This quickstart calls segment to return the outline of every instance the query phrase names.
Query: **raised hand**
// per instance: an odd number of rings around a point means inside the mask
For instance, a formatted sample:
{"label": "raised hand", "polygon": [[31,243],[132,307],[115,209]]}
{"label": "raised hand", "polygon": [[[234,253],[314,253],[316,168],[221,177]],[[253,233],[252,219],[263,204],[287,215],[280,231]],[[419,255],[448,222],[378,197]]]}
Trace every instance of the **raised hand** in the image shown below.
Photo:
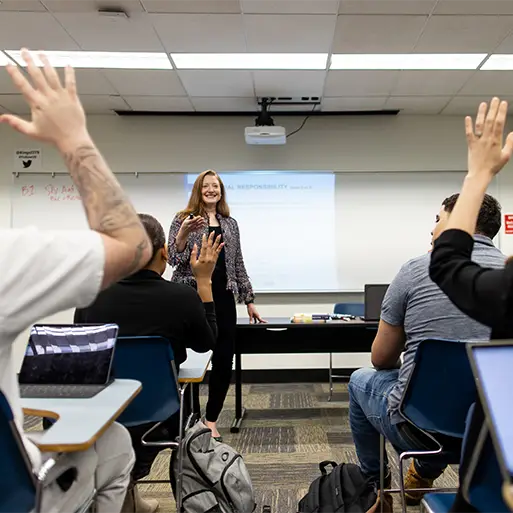
{"label": "raised hand", "polygon": [[28,50],[23,49],[21,54],[23,59],[26,63],[31,82],[25,77],[17,66],[11,64],[7,64],[7,70],[17,89],[21,92],[31,109],[31,120],[27,121],[17,116],[6,114],[0,116],[0,122],[8,124],[17,131],[34,139],[51,143],[61,148],[66,147],[67,140],[88,139],[85,114],[77,93],[74,69],[68,66],[65,69],[63,86],[58,74],[43,53],[39,57],[43,64],[42,70],[36,65]]}
{"label": "raised hand", "polygon": [[513,132],[508,135],[503,144],[505,123],[507,115],[508,105],[506,101],[501,101],[495,96],[489,105],[485,102],[481,103],[478,109],[474,128],[470,116],[465,117],[465,129],[468,146],[468,176],[482,176],[490,179],[501,170],[510,159],[513,151]]}
{"label": "raised hand", "polygon": [[205,233],[202,238],[202,244],[201,249],[198,253],[198,248],[196,244],[194,246],[191,254],[190,263],[193,273],[197,281],[204,279],[210,280],[220,253],[224,245],[221,241],[221,236],[219,235],[216,239],[213,231],[207,239]]}

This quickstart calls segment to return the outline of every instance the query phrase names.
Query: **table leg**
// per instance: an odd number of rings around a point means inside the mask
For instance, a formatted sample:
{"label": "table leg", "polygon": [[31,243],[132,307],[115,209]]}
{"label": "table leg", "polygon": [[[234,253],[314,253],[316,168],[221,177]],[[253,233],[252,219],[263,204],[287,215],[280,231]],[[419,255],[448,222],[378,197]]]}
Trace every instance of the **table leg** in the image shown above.
{"label": "table leg", "polygon": [[242,399],[242,371],[241,354],[236,347],[235,356],[235,416],[230,429],[230,433],[238,433],[240,429],[245,413],[245,408],[243,408]]}

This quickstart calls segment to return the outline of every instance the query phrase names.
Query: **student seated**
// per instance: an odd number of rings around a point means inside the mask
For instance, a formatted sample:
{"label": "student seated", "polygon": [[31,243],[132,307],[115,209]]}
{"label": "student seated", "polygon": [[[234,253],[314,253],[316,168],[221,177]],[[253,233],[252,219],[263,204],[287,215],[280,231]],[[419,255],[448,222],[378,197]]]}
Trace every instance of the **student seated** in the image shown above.
{"label": "student seated", "polygon": [[[216,319],[211,286],[211,277],[222,246],[219,236],[215,241],[213,232],[208,240],[204,237],[201,252],[194,251],[189,262],[198,285],[197,290],[187,285],[167,281],[162,277],[167,265],[167,251],[164,229],[152,215],[138,214],[150,240],[152,248],[152,257],[145,268],[103,291],[89,308],[76,310],[74,323],[116,323],[119,327],[119,336],[160,336],[169,340],[173,348],[177,373],[181,364],[186,360],[186,347],[199,352],[205,352],[214,348],[217,335]],[[153,424],[129,427],[136,456],[136,461],[132,475],[134,482],[148,475],[152,464],[159,452],[159,448],[150,448],[141,446],[141,437]],[[145,501],[139,495],[136,487],[131,484],[123,511],[152,512],[158,508],[158,502],[154,500]],[[178,434],[178,414],[164,424],[165,433],[159,434],[166,439],[174,439]]]}
{"label": "student seated", "polygon": [[[430,254],[425,254],[404,264],[390,285],[383,301],[378,331],[372,346],[372,363],[375,368],[363,368],[353,373],[348,386],[350,401],[350,425],[360,464],[364,473],[379,482],[379,436],[381,432],[398,450],[423,450],[429,447],[421,434],[402,419],[398,411],[400,401],[411,371],[417,347],[421,341],[431,338],[441,338],[457,340],[490,340],[490,329],[472,320],[455,307],[448,298],[429,277]],[[486,195],[481,206],[474,236],[473,260],[487,267],[500,268],[504,266],[505,257],[494,245],[492,241],[501,227],[501,207],[493,197]],[[442,474],[447,464],[442,458],[432,457],[428,459],[412,461],[405,479],[406,488],[432,488],[433,481]],[[458,198],[456,193],[443,201],[432,235],[434,241],[444,229]],[[418,503],[423,495],[417,492],[409,492],[407,498],[409,503]],[[403,350],[404,356],[402,366],[398,362]],[[433,376],[435,380],[437,369],[433,368]]]}
{"label": "student seated", "polygon": [[[60,231],[41,231],[34,228],[0,230],[0,387],[11,407],[17,427],[35,473],[39,472],[44,461],[55,454],[42,453],[23,431],[23,415],[17,380],[13,344],[18,335],[41,318],[63,310],[89,304],[100,290],[143,267],[151,256],[147,235],[131,204],[88,134],[84,112],[76,92],[75,76],[71,68],[66,68],[64,86],[55,70],[43,55],[44,68],[38,68],[27,51],[21,51],[33,86],[16,65],[7,66],[9,74],[31,108],[32,120],[26,120],[7,114],[0,116],[0,121],[35,139],[53,144],[62,155],[74,183],[81,195],[90,230]],[[101,513],[115,513],[121,510],[134,461],[134,455],[127,430],[115,422],[96,441],[89,450],[61,454],[45,480],[42,493],[42,512],[53,513],[75,511],[96,488],[96,512]],[[76,469],[76,479],[63,483],[64,474],[70,475],[69,469]]]}

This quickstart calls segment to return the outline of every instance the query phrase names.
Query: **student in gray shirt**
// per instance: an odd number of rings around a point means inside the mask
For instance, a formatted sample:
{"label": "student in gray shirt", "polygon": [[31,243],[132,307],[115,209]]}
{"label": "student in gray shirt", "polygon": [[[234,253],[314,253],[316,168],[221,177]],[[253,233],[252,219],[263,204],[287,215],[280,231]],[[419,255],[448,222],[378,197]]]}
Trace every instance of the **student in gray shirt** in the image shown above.
{"label": "student in gray shirt", "polygon": [[[411,372],[416,350],[421,341],[430,338],[440,338],[456,340],[490,340],[490,329],[469,318],[456,308],[446,295],[429,278],[429,253],[405,263],[390,285],[383,301],[378,331],[372,347],[372,368],[360,369],[352,374],[349,384],[350,410],[350,424],[357,453],[363,472],[378,482],[379,478],[379,433],[383,434],[396,448],[403,451],[424,448],[425,444],[420,433],[405,423],[398,413],[398,409],[405,385]],[[492,241],[501,227],[501,206],[492,196],[486,195],[482,205],[476,227],[475,242],[472,259],[483,266],[497,268],[504,267],[505,257],[494,245]],[[429,460],[412,460],[405,482],[407,488],[431,487],[434,480],[442,474],[446,466],[446,460],[430,458]],[[432,234],[434,240],[441,233],[456,202],[458,195],[456,194],[444,200]],[[408,503],[414,504],[420,501],[422,494],[411,492],[407,495]],[[403,362],[398,369],[399,356],[404,352]],[[390,507],[391,497],[386,497]]]}

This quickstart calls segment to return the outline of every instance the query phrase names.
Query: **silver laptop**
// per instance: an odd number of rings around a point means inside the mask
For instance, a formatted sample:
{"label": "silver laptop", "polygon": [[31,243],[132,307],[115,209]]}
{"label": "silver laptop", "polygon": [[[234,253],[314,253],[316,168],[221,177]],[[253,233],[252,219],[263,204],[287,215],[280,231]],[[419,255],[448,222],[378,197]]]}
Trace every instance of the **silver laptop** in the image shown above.
{"label": "silver laptop", "polygon": [[19,376],[20,396],[26,398],[91,398],[108,386],[113,380],[111,373],[118,330],[118,326],[113,324],[89,325],[36,325],[32,328]]}

